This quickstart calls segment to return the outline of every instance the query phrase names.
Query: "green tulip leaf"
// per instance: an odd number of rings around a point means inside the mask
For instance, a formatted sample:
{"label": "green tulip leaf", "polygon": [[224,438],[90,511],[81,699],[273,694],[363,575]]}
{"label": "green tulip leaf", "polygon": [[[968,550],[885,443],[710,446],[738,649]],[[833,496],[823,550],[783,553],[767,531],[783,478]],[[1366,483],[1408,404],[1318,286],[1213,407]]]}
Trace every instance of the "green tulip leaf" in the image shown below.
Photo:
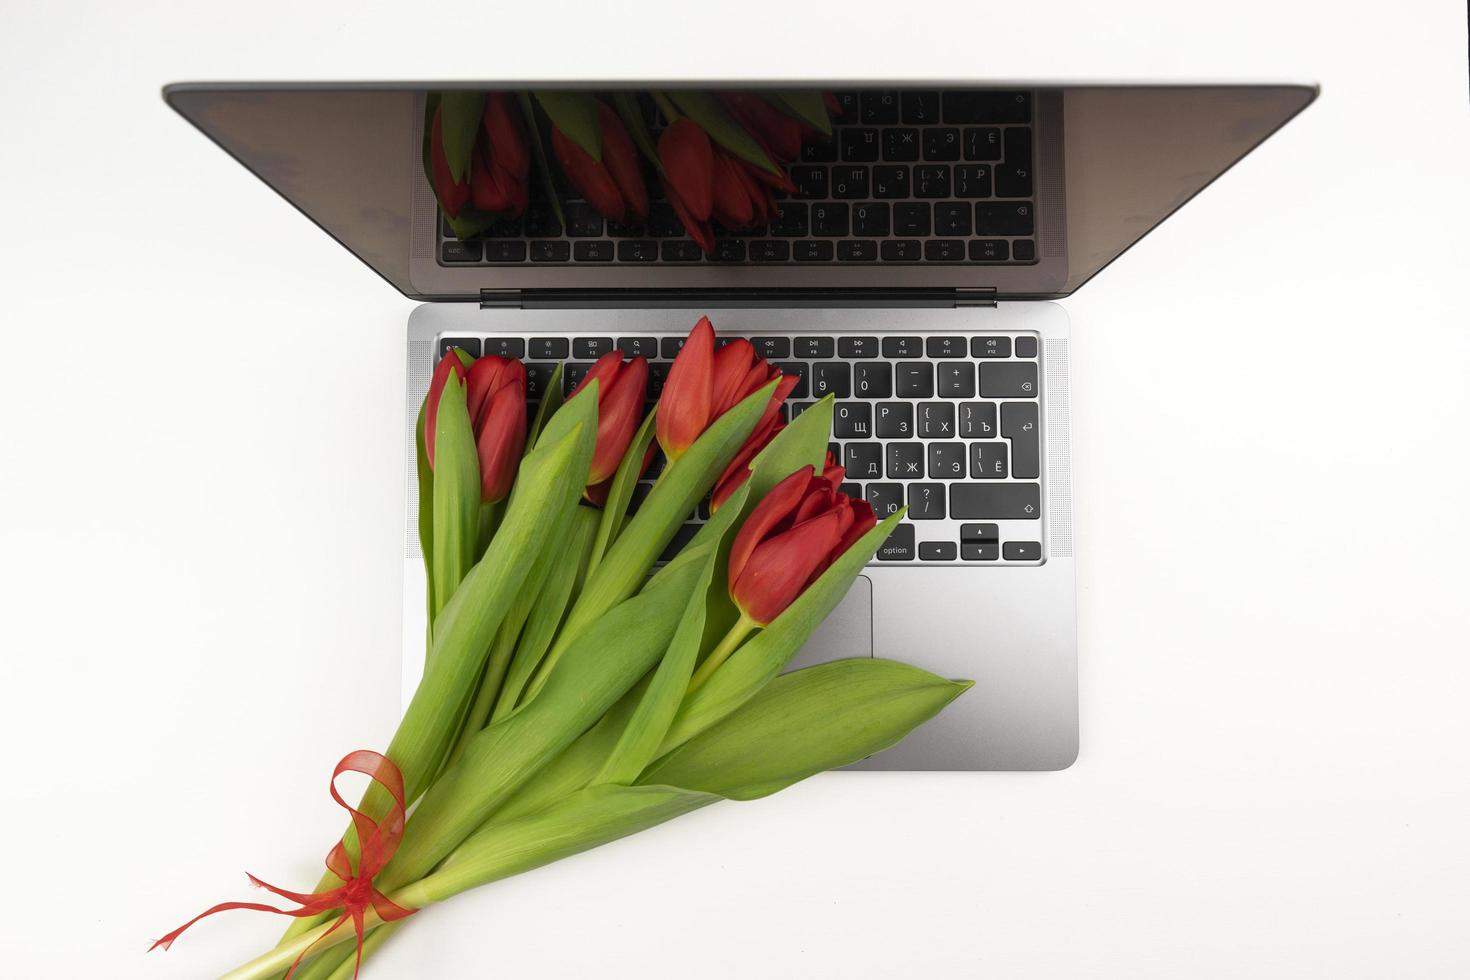
{"label": "green tulip leaf", "polygon": [[637,93],[629,90],[620,90],[613,94],[614,107],[623,121],[634,143],[660,174],[663,174],[663,166],[657,152],[657,146],[651,134],[638,101]]}
{"label": "green tulip leaf", "polygon": [[774,90],[761,93],[766,100],[777,109],[803,122],[827,136],[832,135],[832,127],[826,103],[821,91],[812,89],[799,89],[795,90]]}
{"label": "green tulip leaf", "polygon": [[773,174],[781,173],[780,169],[770,160],[758,141],[730,116],[716,96],[706,91],[676,90],[666,93],[678,109],[703,128],[714,141],[736,156]]}
{"label": "green tulip leaf", "polygon": [[670,751],[729,715],[748,701],[776,676],[849,591],[854,580],[907,512],[902,508],[859,539],[767,626],[734,651],[727,661],[684,700],[664,742],[662,753]]}
{"label": "green tulip leaf", "polygon": [[434,477],[431,488],[433,513],[430,576],[433,583],[434,606],[430,623],[431,632],[439,615],[475,561],[480,511],[480,477],[476,444],[466,405],[467,385],[452,374],[443,386],[436,414]]}
{"label": "green tulip leaf", "polygon": [[673,786],[745,801],[768,795],[816,773],[852,763],[892,746],[968,689],[974,682],[946,680],[918,668],[890,660],[863,658],[824,663],[774,678],[739,709],[655,763],[639,780],[641,784]]}
{"label": "green tulip leaf", "polygon": [[601,161],[601,134],[596,98],[587,92],[564,90],[537,90],[533,95],[555,127],[575,143],[596,161]]}
{"label": "green tulip leaf", "polygon": [[595,572],[603,555],[622,527],[636,485],[643,471],[643,461],[654,438],[657,406],[646,417],[629,445],[611,482],[606,500],[603,506],[601,519],[588,561],[588,574]]}
{"label": "green tulip leaf", "polygon": [[457,90],[442,92],[440,99],[442,110],[441,126],[445,155],[455,183],[463,183],[469,176],[473,151],[484,113],[485,93],[481,92]]}
{"label": "green tulip leaf", "polygon": [[566,222],[563,207],[543,139],[541,118],[529,94],[524,92],[518,92],[517,97],[527,129],[534,163],[542,184],[543,190],[559,222],[565,228]]}
{"label": "green tulip leaf", "polygon": [[564,399],[563,384],[563,362],[557,362],[550,377],[546,383],[535,415],[530,425],[526,444],[528,453],[536,447],[539,437],[548,420],[562,404]]}

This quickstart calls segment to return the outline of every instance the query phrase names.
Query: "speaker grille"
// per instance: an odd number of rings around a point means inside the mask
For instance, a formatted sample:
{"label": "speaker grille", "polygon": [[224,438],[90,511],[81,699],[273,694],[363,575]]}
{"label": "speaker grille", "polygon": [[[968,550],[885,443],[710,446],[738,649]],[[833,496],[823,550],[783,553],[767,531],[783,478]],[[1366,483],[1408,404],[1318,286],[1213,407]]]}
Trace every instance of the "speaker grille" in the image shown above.
{"label": "speaker grille", "polygon": [[[417,414],[428,389],[432,373],[435,344],[432,340],[422,341],[410,340],[408,347],[408,376],[406,414],[406,459],[412,461],[417,457],[416,434]],[[422,558],[418,529],[418,494],[417,465],[406,465],[406,500],[407,512],[406,557],[411,559]]]}
{"label": "speaker grille", "polygon": [[1049,339],[1045,342],[1047,466],[1049,529],[1050,553],[1057,557],[1071,558],[1074,554],[1071,478],[1070,411],[1069,386],[1069,342],[1065,339]]}

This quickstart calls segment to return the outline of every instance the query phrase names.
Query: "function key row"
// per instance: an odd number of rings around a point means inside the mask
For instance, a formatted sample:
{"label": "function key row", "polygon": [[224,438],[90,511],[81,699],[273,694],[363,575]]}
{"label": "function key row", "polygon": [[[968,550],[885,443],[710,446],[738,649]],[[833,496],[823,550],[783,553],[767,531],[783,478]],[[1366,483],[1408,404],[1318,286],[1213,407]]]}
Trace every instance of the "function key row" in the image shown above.
{"label": "function key row", "polygon": [[[859,262],[916,263],[961,263],[1034,262],[1035,241],[1020,238],[1012,242],[1002,239],[932,239],[928,241],[909,239],[776,240],[746,241],[728,238],[717,240],[715,252],[707,258],[713,263]],[[625,240],[621,241],[535,241],[441,242],[441,262],[450,265],[473,263],[517,264],[529,261],[539,263],[655,263],[699,263],[707,260],[701,249],[692,241]]]}
{"label": "function key row", "polygon": [[838,125],[934,125],[1026,124],[1032,121],[1032,93],[1020,90],[967,89],[934,90],[917,89],[842,91],[834,93],[840,110],[833,121]]}
{"label": "function key row", "polygon": [[[816,359],[840,358],[858,360],[875,358],[908,359],[925,356],[938,359],[973,358],[1037,358],[1038,344],[1036,336],[974,336],[946,335],[925,337],[902,335],[879,338],[875,336],[756,336],[748,338],[760,356],[769,359],[789,358]],[[519,358],[545,359],[562,360],[571,357],[594,360],[617,347],[630,356],[671,359],[676,356],[685,338],[681,336],[576,337],[533,337],[529,339],[513,336],[466,337],[446,336],[439,338],[438,358],[456,346],[475,358],[484,355]],[[720,338],[722,346],[732,338]]]}

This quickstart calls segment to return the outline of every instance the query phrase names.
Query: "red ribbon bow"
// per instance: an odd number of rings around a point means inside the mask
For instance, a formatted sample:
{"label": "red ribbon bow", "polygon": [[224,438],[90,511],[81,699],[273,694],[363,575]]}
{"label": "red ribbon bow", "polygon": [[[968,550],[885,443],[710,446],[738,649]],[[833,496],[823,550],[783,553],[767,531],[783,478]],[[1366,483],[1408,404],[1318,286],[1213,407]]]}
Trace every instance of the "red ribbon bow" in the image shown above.
{"label": "red ribbon bow", "polygon": [[[404,918],[417,910],[401,908],[372,886],[372,880],[397,851],[403,833],[406,812],[403,776],[394,763],[382,754],[361,749],[344,757],[336,766],[329,787],[333,799],[350,813],[361,846],[356,875],[344,844],[339,841],[326,856],[326,867],[345,883],[328,891],[309,894],[289,892],[247,874],[253,884],[302,905],[299,909],[287,910],[256,903],[232,902],[216,905],[162,938],[149,948],[168,948],[186,929],[205,917],[225,910],[246,909],[297,917],[309,917],[338,908],[345,910],[337,922],[298,956],[285,976],[288,980],[307,953],[351,917],[357,937],[357,958],[354,977],[360,967],[364,934],[364,912],[370,905],[384,923]],[[347,804],[335,787],[335,778],[348,771],[363,773],[389,791],[395,804],[379,823]]]}

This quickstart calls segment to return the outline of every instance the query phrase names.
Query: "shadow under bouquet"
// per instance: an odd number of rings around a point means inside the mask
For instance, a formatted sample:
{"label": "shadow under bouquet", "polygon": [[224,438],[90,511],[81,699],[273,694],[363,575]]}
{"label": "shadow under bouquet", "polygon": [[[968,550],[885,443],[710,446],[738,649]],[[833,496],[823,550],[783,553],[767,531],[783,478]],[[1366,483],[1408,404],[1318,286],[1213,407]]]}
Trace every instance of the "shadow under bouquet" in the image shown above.
{"label": "shadow under bouquet", "polygon": [[[698,321],[672,365],[658,402],[645,412],[649,365],[616,349],[599,360],[564,400],[559,366],[537,405],[527,405],[525,368],[518,361],[451,350],[437,367],[418,420],[419,531],[428,574],[429,635],[422,679],[386,752],[351,752],[333,773],[332,795],[353,817],[316,890],[300,894],[252,880],[300,907],[228,902],[203,914],[246,907],[297,918],[277,947],[225,975],[236,980],[346,978],[414,912],[465,891],[626,836],[721,800],[753,800],[893,745],[971,686],[890,660],[855,657],[784,673],[783,669],[844,595],[904,513],[878,521],[868,504],[840,492],[844,472],[827,453],[832,414],[831,396],[786,422],[783,401],[794,385],[741,338],[719,342],[708,319]],[[356,808],[343,801],[334,779],[351,770],[373,780]],[[676,533],[698,508],[709,517],[677,551]],[[645,498],[634,502],[638,480],[660,456],[663,467]],[[502,155],[505,193],[515,194],[519,163]],[[165,948],[196,919],[158,941]]]}

